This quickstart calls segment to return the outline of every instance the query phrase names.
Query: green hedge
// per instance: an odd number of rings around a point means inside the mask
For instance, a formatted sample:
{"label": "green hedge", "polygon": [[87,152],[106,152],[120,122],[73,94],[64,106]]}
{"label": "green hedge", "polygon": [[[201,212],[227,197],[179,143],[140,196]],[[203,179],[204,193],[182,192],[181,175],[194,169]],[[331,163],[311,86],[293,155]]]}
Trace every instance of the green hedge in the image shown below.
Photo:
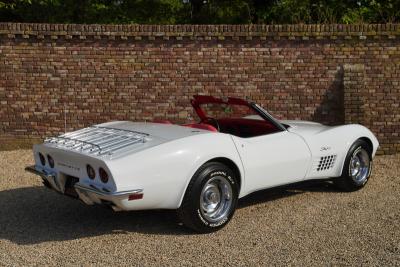
{"label": "green hedge", "polygon": [[236,24],[261,23],[265,24],[330,23],[350,24],[355,23],[394,23],[400,21],[400,0],[318,0],[314,1],[310,0],[9,0],[0,2],[0,22],[32,22],[55,23],[90,23],[129,24],[133,23],[144,24]]}

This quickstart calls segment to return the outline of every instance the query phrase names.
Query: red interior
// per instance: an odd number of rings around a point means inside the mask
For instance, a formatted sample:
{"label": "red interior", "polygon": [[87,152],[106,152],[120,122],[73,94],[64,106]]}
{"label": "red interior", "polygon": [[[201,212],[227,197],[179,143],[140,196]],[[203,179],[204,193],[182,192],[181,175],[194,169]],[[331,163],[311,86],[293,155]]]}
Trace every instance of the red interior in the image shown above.
{"label": "red interior", "polygon": [[[209,96],[194,96],[194,98],[191,102],[196,112],[199,116],[202,122],[198,123],[191,123],[180,125],[182,126],[199,129],[206,130],[213,132],[218,132],[216,127],[218,126],[220,132],[230,134],[241,137],[250,137],[264,135],[280,131],[274,124],[266,120],[262,120],[245,118],[222,118],[217,120],[218,124],[215,121],[208,118],[200,106],[201,104],[212,103],[216,103],[247,106],[251,108],[250,104],[246,101],[241,99],[233,98],[222,99]],[[154,121],[160,123],[171,124],[171,122],[166,120]]]}
{"label": "red interior", "polygon": [[[225,118],[223,119],[219,119],[218,122],[220,128],[220,132],[230,134],[241,137],[250,137],[264,135],[272,133],[279,131],[276,126],[269,122],[264,120],[251,119],[241,118]],[[203,123],[192,123],[188,124],[181,125],[186,127],[195,128],[204,130],[208,130],[214,132],[218,132],[218,130],[213,126],[209,124]]]}
{"label": "red interior", "polygon": [[227,118],[223,119],[219,119],[218,121],[220,129],[220,132],[227,133],[237,136],[242,137],[248,137],[264,135],[279,131],[276,126],[269,122],[264,120],[251,119],[239,118]]}

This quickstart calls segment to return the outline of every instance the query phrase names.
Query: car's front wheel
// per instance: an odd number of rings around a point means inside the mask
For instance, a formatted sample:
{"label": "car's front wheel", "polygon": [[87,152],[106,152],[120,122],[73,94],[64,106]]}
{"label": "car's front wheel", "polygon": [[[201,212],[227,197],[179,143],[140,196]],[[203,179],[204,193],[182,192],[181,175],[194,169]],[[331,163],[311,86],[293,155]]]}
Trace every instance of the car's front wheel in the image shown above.
{"label": "car's front wheel", "polygon": [[371,158],[372,148],[363,140],[357,140],[351,147],[347,154],[342,172],[342,176],[335,180],[336,184],[343,190],[348,191],[354,191],[362,188],[367,183],[371,173],[372,163],[372,156]]}
{"label": "car's front wheel", "polygon": [[211,232],[220,229],[226,225],[232,217],[236,208],[238,197],[238,184],[234,172],[226,166],[218,162],[210,162],[203,165],[195,174],[192,178],[188,186],[183,200],[181,206],[178,210],[178,214],[184,225],[198,232],[203,233]]}

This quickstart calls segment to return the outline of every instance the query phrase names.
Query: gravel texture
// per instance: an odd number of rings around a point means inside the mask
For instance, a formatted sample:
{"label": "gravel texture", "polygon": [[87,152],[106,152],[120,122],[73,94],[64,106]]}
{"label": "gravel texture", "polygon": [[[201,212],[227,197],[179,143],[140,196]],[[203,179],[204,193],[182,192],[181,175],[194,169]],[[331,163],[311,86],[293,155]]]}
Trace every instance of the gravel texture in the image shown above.
{"label": "gravel texture", "polygon": [[32,163],[31,151],[27,150],[0,152],[0,259],[0,265],[111,265],[196,265],[221,266],[232,265],[245,266],[268,265],[357,265],[400,266],[400,155],[380,156],[375,159],[372,178],[363,190],[351,193],[340,193],[327,182],[307,183],[286,188],[267,190],[253,194],[242,200],[234,217],[227,227],[216,233],[202,235],[194,234],[177,224],[175,213],[170,211],[123,212],[117,213],[99,206],[89,206],[51,191],[42,186],[39,178],[23,171],[25,166]]}

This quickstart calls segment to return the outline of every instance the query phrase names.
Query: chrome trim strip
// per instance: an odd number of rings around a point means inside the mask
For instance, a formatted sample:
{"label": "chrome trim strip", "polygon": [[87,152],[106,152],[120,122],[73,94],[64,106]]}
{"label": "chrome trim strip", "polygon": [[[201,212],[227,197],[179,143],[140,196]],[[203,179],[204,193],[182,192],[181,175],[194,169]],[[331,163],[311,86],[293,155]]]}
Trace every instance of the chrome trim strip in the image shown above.
{"label": "chrome trim strip", "polygon": [[[73,138],[58,136],[60,137],[52,137],[45,139],[45,143],[60,144],[64,145],[65,148],[70,148],[75,149],[81,146],[79,149],[83,149],[82,146],[82,145],[86,145],[94,147],[98,149],[98,151],[101,151],[101,147],[96,144],[88,142],[89,141],[84,141],[76,139],[71,139]],[[78,146],[77,144],[78,142]]]}
{"label": "chrome trim strip", "polygon": [[272,123],[282,131],[287,131],[286,127],[277,120],[270,114],[269,114],[267,110],[263,109],[262,107],[257,104],[253,102],[250,103],[250,104],[259,114],[264,119],[271,122]]}
{"label": "chrome trim strip", "polygon": [[[124,191],[110,192],[101,191],[98,189],[93,188],[95,187],[89,187],[79,183],[76,183],[74,186],[76,190],[95,194],[99,196],[108,197],[122,197],[127,195],[143,193],[143,189],[139,189],[129,190]],[[39,169],[37,166],[33,165],[25,168],[25,170],[32,173],[42,177],[42,178],[47,180],[52,179],[57,186],[59,187],[58,182],[55,178],[56,177],[54,174],[50,173],[43,169]]]}
{"label": "chrome trim strip", "polygon": [[79,183],[77,183],[74,185],[75,189],[80,190],[86,192],[93,193],[97,195],[104,196],[117,196],[119,197],[127,195],[143,193],[143,189],[139,189],[123,191],[115,192],[105,192],[98,190],[95,189],[91,187],[88,187]]}
{"label": "chrome trim strip", "polygon": [[127,132],[134,133],[140,135],[144,135],[149,136],[149,134],[147,133],[145,133],[137,131],[124,129],[116,128],[105,126],[92,126],[97,128],[100,129],[105,129],[114,130],[120,132]]}
{"label": "chrome trim strip", "polygon": [[56,177],[56,174],[52,172],[47,172],[47,171],[43,169],[39,169],[37,166],[33,165],[34,166],[29,166],[25,168],[25,170],[39,176],[44,180],[50,183],[52,188],[55,190],[63,193],[63,190],[60,185],[59,182]]}

